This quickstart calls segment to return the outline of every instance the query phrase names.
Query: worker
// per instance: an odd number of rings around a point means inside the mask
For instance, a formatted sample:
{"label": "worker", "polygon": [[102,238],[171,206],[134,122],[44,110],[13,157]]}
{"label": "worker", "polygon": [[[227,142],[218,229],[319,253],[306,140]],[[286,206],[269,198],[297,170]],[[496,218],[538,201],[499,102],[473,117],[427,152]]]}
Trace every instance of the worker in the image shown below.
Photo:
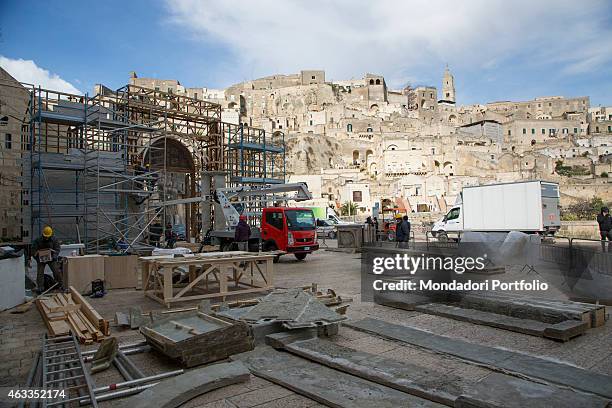
{"label": "worker", "polygon": [[396,227],[396,234],[399,248],[407,248],[410,235],[410,231],[411,227],[407,216],[399,217],[398,219],[398,223]]}
{"label": "worker", "polygon": [[379,237],[378,238],[379,230],[379,223],[377,217],[373,217],[373,225],[375,233],[375,240],[378,241]]}
{"label": "worker", "polygon": [[[602,252],[610,251],[610,241],[612,241],[612,217],[610,214],[608,207],[602,207],[600,212],[597,216],[597,221],[598,223],[601,240]],[[605,242],[608,241],[608,243]]]}
{"label": "worker", "polygon": [[161,237],[163,229],[162,225],[157,219],[149,228],[149,244],[155,247],[159,247],[159,244]]}
{"label": "worker", "polygon": [[176,243],[177,239],[177,234],[173,232],[171,223],[166,224],[166,229],[164,234],[166,243],[166,248],[170,248],[168,249],[174,248],[174,244]]}
{"label": "worker", "polygon": [[238,250],[243,251],[248,251],[248,242],[251,236],[251,229],[247,222],[247,217],[243,214],[239,216],[239,221],[235,229],[235,235],[234,240],[237,244]]}
{"label": "worker", "polygon": [[32,243],[31,248],[34,259],[37,261],[37,291],[39,294],[45,291],[44,278],[45,266],[49,266],[60,289],[64,288],[60,269],[57,261],[60,253],[60,243],[53,235],[53,229],[49,226],[45,226],[42,231],[42,236],[36,239]]}
{"label": "worker", "polygon": [[365,228],[368,237],[368,242],[371,242],[376,241],[376,232],[374,228],[374,223],[371,216],[368,216],[365,222],[366,227]]}

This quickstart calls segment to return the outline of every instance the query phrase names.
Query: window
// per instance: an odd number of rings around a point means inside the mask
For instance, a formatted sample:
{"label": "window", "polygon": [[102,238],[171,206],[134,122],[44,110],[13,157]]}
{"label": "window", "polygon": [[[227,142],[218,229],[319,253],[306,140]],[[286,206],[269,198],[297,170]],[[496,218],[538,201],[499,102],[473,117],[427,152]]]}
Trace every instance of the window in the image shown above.
{"label": "window", "polygon": [[447,221],[451,220],[458,219],[460,214],[460,208],[454,208],[450,210],[446,217],[446,219]]}
{"label": "window", "polygon": [[160,91],[160,87],[155,87],[155,91]]}
{"label": "window", "polygon": [[508,132],[508,136],[511,136],[511,131],[509,128]]}
{"label": "window", "polygon": [[194,93],[194,99],[198,99],[198,93]]}
{"label": "window", "polygon": [[612,126],[608,126],[608,133],[611,133],[612,131]]}
{"label": "window", "polygon": [[5,148],[7,149],[11,149],[12,147],[12,135],[7,133],[5,136]]}
{"label": "window", "polygon": [[352,132],[352,124],[347,124],[347,132]]}
{"label": "window", "polygon": [[279,230],[283,230],[283,213],[281,212],[267,212],[266,215],[266,223]]}
{"label": "window", "polygon": [[535,128],[532,128],[531,130],[531,134],[535,134]]}
{"label": "window", "polygon": [[315,80],[316,79],[314,75],[310,77],[312,78],[310,79]]}
{"label": "window", "polygon": [[523,128],[522,131],[523,134],[526,134],[526,128]]}
{"label": "window", "polygon": [[379,85],[380,85],[381,81],[380,83],[380,79],[376,79],[376,84]]}
{"label": "window", "polygon": [[596,133],[599,133],[599,126],[596,126]]}
{"label": "window", "polygon": [[309,122],[310,127],[311,126],[313,125],[313,121],[311,119]]}
{"label": "window", "polygon": [[541,132],[544,136],[546,134],[546,130],[543,128],[542,127]]}
{"label": "window", "polygon": [[372,133],[373,131],[374,130],[370,127],[367,128],[367,133]]}
{"label": "window", "polygon": [[353,191],[352,194],[352,201],[357,203],[362,202],[362,191]]}
{"label": "window", "polygon": [[549,129],[549,134],[551,135],[555,135],[555,129]]}
{"label": "window", "polygon": [[574,132],[575,134],[578,133],[578,128],[574,128]]}
{"label": "window", "polygon": [[562,131],[563,134],[568,134],[568,128],[563,128]]}

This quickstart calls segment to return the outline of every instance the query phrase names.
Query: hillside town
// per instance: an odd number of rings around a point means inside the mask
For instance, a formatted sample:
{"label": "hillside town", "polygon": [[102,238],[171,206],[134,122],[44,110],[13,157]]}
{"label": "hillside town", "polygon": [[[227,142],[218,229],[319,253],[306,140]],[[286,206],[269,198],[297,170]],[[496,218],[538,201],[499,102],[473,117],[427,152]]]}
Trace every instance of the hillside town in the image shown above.
{"label": "hillside town", "polygon": [[612,171],[612,107],[591,107],[588,96],[568,97],[538,97],[528,101],[501,101],[470,105],[457,105],[455,78],[447,66],[441,79],[441,86],[418,86],[395,90],[388,88],[383,75],[366,74],[360,79],[327,81],[323,70],[303,70],[299,74],[270,76],[236,84],[225,89],[194,88],[182,86],[179,81],[137,77],[136,73],[131,74],[130,83],[167,92],[180,94],[221,104],[223,121],[264,129],[272,137],[284,136],[287,146],[287,170],[290,181],[306,181],[315,197],[339,210],[345,202],[353,202],[361,216],[370,215],[385,202],[411,213],[446,212],[463,186],[532,179],[544,179],[561,183],[561,205],[569,205],[579,198],[599,197],[606,201],[612,200],[608,176]]}

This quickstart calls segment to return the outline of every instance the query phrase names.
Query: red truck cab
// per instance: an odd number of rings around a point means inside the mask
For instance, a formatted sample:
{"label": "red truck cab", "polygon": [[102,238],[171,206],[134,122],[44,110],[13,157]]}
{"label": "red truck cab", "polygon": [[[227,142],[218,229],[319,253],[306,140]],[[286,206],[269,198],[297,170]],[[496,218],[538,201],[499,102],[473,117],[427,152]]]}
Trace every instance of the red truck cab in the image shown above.
{"label": "red truck cab", "polygon": [[261,233],[262,247],[264,251],[269,251],[278,249],[293,254],[299,260],[305,259],[307,255],[319,249],[316,234],[316,221],[312,210],[307,208],[271,207],[263,208],[261,222]]}

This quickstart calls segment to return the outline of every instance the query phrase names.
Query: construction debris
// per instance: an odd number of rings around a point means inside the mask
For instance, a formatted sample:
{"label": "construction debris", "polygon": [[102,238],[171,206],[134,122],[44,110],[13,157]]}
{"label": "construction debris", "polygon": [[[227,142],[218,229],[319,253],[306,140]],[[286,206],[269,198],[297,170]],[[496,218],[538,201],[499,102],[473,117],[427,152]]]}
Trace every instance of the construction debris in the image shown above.
{"label": "construction debris", "polygon": [[117,407],[126,408],[150,408],[154,406],[158,408],[175,408],[200,395],[225,386],[248,381],[250,377],[249,371],[240,361],[228,363],[216,364],[193,370],[181,375],[167,379],[131,398],[125,400]]}
{"label": "construction debris", "polygon": [[94,355],[91,365],[91,373],[103,371],[109,368],[113,361],[118,351],[118,343],[116,337],[110,337],[105,339],[101,342],[100,346]]}
{"label": "construction debris", "polygon": [[239,319],[251,323],[261,323],[274,321],[282,323],[285,327],[291,329],[309,327],[316,327],[339,322],[347,318],[339,314],[325,306],[317,297],[298,288],[299,289],[277,289],[263,298],[261,302],[254,306]]}
{"label": "construction debris", "polygon": [[140,327],[140,331],[145,337],[147,341],[153,347],[169,357],[178,360],[184,367],[191,367],[224,359],[233,354],[251,350],[253,346],[253,338],[248,325],[243,322],[231,322],[196,311],[190,311],[170,315],[172,316],[156,320],[154,323]]}
{"label": "construction debris", "polygon": [[75,334],[81,344],[90,344],[94,341],[100,341],[106,336],[110,335],[109,322],[101,317],[93,307],[72,287],[70,287],[70,294],[58,293],[48,297],[44,297],[36,299],[36,304],[51,337],[62,336],[68,335],[71,332]]}

